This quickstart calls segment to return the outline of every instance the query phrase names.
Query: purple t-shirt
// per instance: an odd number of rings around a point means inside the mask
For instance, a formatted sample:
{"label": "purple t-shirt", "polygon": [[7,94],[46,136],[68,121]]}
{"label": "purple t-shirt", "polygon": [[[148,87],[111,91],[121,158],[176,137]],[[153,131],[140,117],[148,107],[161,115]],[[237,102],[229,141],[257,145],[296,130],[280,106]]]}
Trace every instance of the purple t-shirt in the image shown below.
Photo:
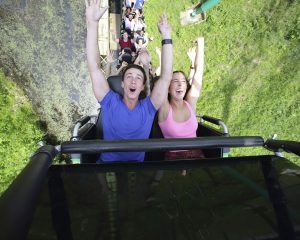
{"label": "purple t-shirt", "polygon": [[[131,110],[127,108],[120,95],[110,90],[101,101],[103,130],[104,139],[107,140],[136,139],[145,139],[149,138],[149,136],[153,122],[156,111],[157,111],[151,102],[150,97],[140,100],[135,108]],[[120,161],[124,162],[129,161],[143,161],[145,153],[143,152],[105,152],[107,153],[102,153],[98,161],[99,162],[113,162]]]}

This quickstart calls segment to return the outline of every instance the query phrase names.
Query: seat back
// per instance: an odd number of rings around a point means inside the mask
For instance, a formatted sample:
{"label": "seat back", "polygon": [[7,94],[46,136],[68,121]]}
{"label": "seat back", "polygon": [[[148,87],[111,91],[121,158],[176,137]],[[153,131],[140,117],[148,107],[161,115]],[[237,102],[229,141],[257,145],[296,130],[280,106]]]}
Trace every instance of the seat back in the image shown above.
{"label": "seat back", "polygon": [[[197,137],[209,137],[218,136],[222,136],[225,135],[221,132],[205,124],[199,123],[198,122]],[[204,154],[206,158],[218,158],[223,156],[223,149],[221,148],[218,148],[214,149],[202,149]]]}
{"label": "seat back", "polygon": [[[124,91],[122,87],[122,75],[111,75],[113,76],[109,76],[107,80],[109,85],[110,89],[119,94],[123,97]],[[146,97],[146,95],[144,91],[142,91],[139,96],[139,99],[142,99]]]}
{"label": "seat back", "polygon": [[123,96],[124,92],[122,86],[121,87],[122,80],[122,76],[120,75],[111,75],[113,76],[109,76],[107,80],[109,85],[110,89],[119,94],[122,96]]}
{"label": "seat back", "polygon": [[[161,130],[158,123],[158,113],[155,114],[157,115],[155,115],[151,130],[149,137],[150,139],[164,138]],[[145,161],[159,161],[164,160],[164,156],[165,152],[146,152],[145,155]]]}

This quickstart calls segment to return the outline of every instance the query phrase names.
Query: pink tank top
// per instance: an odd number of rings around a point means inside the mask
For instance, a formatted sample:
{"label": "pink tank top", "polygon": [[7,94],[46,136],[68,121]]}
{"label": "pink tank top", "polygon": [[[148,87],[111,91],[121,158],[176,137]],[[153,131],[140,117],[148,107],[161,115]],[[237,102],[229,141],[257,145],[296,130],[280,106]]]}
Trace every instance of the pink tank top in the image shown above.
{"label": "pink tank top", "polygon": [[182,122],[178,122],[174,121],[173,116],[173,111],[171,106],[170,105],[169,112],[167,118],[164,122],[159,123],[159,125],[164,136],[164,138],[189,138],[196,137],[196,132],[198,125],[197,119],[190,105],[187,101],[184,101],[189,110],[190,114],[190,118],[186,121]]}

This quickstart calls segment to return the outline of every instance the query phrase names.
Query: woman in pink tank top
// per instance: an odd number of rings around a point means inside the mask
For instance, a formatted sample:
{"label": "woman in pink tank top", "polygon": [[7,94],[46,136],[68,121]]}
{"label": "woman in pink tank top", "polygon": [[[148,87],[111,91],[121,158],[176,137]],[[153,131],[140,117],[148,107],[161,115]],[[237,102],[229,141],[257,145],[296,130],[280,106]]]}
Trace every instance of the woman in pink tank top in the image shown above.
{"label": "woman in pink tank top", "polygon": [[[195,71],[193,71],[194,67],[192,62],[191,71],[192,69],[191,86],[182,71],[174,71],[169,88],[169,98],[158,111],[158,119],[159,125],[165,138],[189,138],[196,137],[196,133],[198,125],[198,122],[195,115],[198,98],[199,98],[202,86],[202,80],[204,61],[204,38],[197,38],[197,50],[194,62],[195,64]],[[204,156],[201,150],[191,150],[171,151],[166,153],[165,160],[185,158],[203,158]]]}

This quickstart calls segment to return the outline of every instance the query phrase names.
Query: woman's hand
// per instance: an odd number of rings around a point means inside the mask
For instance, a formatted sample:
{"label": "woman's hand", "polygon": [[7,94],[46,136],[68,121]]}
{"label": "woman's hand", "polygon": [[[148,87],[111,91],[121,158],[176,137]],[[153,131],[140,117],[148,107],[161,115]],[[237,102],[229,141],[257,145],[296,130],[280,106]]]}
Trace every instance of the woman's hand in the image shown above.
{"label": "woman's hand", "polygon": [[189,48],[187,52],[187,54],[191,62],[191,66],[194,67],[194,65],[196,54],[196,47],[191,47],[193,48]]}
{"label": "woman's hand", "polygon": [[163,39],[170,39],[171,37],[171,28],[167,20],[167,18],[166,14],[164,14],[160,17],[160,21],[158,23],[158,29],[161,34]]}

